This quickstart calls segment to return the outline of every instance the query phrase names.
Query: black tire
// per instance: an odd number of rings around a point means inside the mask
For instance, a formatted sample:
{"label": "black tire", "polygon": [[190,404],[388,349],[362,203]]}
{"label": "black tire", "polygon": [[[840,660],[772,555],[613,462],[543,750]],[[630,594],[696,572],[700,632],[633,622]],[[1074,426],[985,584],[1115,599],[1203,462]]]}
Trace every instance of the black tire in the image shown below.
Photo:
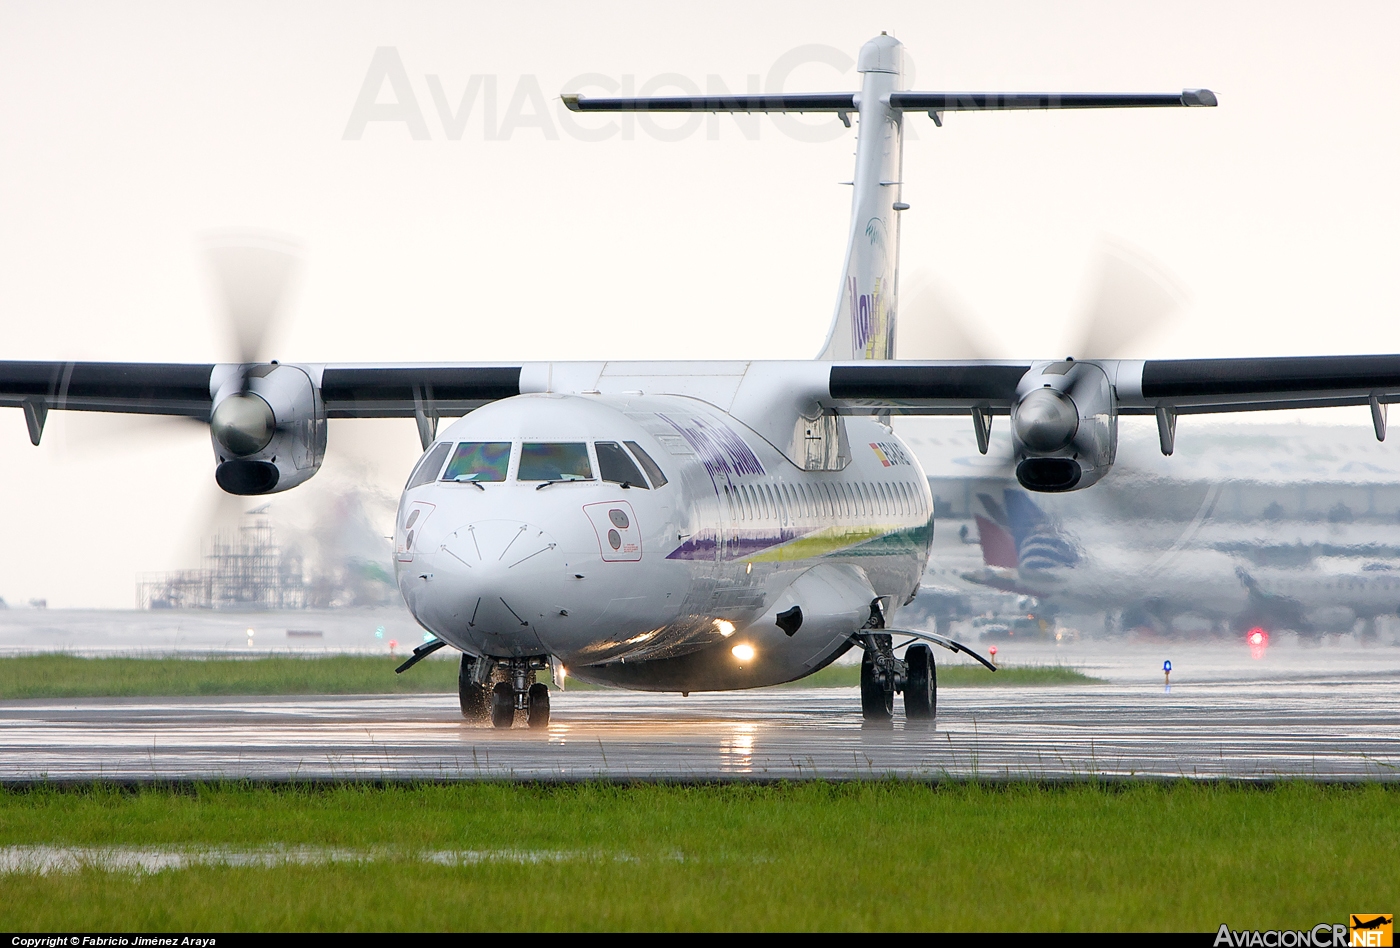
{"label": "black tire", "polygon": [[490,716],[493,727],[500,729],[507,729],[513,726],[515,713],[513,688],[509,682],[501,681],[496,683],[492,691],[490,701]]}
{"label": "black tire", "polygon": [[919,643],[908,646],[905,655],[907,678],[903,693],[906,721],[930,724],[934,721],[936,713],[936,667],[930,645]]}
{"label": "black tire", "polygon": [[474,683],[472,679],[478,659],[463,653],[460,661],[458,682],[459,692],[459,700],[462,714],[465,719],[476,724],[483,724],[490,718],[490,712],[488,690],[484,685]]}
{"label": "black tire", "polygon": [[528,693],[527,714],[528,726],[533,729],[544,728],[548,726],[550,717],[550,700],[548,687],[542,683],[537,683],[530,686]]}
{"label": "black tire", "polygon": [[871,653],[867,650],[862,657],[860,693],[863,719],[867,724],[882,725],[887,724],[891,721],[893,712],[893,689],[887,689],[877,673]]}

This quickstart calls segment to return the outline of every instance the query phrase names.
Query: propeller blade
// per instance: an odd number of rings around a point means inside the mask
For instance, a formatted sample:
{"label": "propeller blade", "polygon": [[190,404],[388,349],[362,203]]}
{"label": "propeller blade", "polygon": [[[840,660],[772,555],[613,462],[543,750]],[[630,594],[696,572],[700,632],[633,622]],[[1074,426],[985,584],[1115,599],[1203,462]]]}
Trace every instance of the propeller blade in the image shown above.
{"label": "propeller blade", "polygon": [[1169,324],[1188,301],[1188,294],[1178,279],[1144,251],[1121,241],[1105,239],[1099,249],[1092,279],[1092,288],[1079,318],[1068,354],[1081,359],[1123,358],[1142,354],[1138,349],[1143,342]]}
{"label": "propeller blade", "polygon": [[987,359],[996,357],[989,346],[977,335],[974,321],[949,289],[934,280],[916,277],[900,308],[896,330],[896,357],[900,359],[931,360]]}
{"label": "propeller blade", "polygon": [[205,253],[214,277],[222,308],[236,351],[236,360],[243,363],[263,362],[268,357],[267,342],[277,317],[284,307],[300,270],[303,254],[300,244],[288,238],[252,231],[230,231],[209,235],[204,239]]}

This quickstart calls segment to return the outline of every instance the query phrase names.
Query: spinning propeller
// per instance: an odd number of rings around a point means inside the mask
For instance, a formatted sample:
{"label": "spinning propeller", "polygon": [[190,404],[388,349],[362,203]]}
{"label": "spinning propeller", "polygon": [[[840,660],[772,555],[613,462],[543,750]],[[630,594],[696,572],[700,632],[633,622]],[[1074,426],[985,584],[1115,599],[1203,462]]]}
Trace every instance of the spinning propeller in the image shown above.
{"label": "spinning propeller", "polygon": [[[1090,271],[1091,289],[1080,309],[1068,323],[1069,330],[1064,353],[1078,359],[1122,358],[1133,353],[1135,346],[1172,322],[1188,298],[1180,282],[1146,253],[1122,242],[1105,240],[1099,248]],[[1024,357],[1024,353],[997,352],[980,337],[965,306],[945,287],[931,281],[914,285],[899,313],[897,356],[901,359],[960,360]]]}

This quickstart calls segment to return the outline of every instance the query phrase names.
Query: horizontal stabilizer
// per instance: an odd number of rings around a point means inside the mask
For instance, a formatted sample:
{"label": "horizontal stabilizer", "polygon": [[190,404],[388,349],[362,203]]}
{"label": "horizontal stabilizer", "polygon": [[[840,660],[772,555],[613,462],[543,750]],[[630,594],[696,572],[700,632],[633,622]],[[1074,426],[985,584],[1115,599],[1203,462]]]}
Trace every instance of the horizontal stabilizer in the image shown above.
{"label": "horizontal stabilizer", "polygon": [[973,111],[1164,107],[1215,107],[1218,103],[1213,92],[1201,89],[1165,94],[1034,93],[958,93],[898,91],[890,93],[890,106],[895,109],[914,111]]}
{"label": "horizontal stabilizer", "polygon": [[858,108],[855,93],[804,93],[798,94],[674,96],[607,98],[566,94],[561,97],[568,109],[577,112],[617,112],[636,111],[659,112],[855,112]]}
{"label": "horizontal stabilizer", "polygon": [[[1211,90],[1195,89],[1169,94],[919,92],[897,91],[889,93],[888,104],[892,110],[929,112],[1160,107],[1215,107],[1218,99]],[[859,111],[859,95],[855,93],[780,93],[776,94],[631,97],[596,97],[568,94],[561,96],[566,107],[575,112],[854,112]]]}

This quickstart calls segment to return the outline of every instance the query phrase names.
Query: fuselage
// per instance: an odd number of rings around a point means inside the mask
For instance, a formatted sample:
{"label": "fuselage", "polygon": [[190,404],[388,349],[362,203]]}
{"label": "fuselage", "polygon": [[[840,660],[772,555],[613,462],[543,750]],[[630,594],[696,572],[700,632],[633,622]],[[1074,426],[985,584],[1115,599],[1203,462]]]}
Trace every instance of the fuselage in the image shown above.
{"label": "fuselage", "polygon": [[473,412],[446,429],[426,452],[402,496],[395,535],[397,579],[409,609],[427,630],[466,653],[500,659],[549,655],[577,677],[647,690],[703,690],[752,687],[791,680],[820,669],[850,647],[852,634],[870,621],[872,606],[892,611],[912,599],[925,567],[934,528],[927,479],[912,454],[887,426],[869,418],[845,418],[850,462],[840,471],[804,471],[746,425],[705,401],[682,396],[538,395],[505,398]]}

